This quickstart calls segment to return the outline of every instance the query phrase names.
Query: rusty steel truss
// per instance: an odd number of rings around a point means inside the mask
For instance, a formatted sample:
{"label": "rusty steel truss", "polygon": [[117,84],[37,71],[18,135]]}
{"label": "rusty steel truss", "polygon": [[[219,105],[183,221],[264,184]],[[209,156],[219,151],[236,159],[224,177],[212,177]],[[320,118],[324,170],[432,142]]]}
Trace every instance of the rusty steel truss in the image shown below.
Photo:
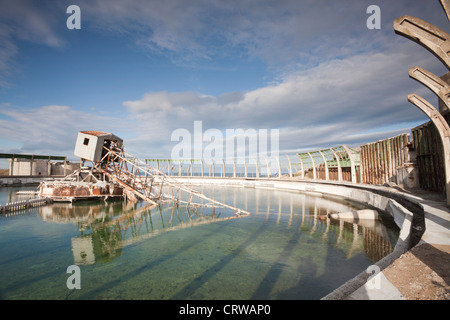
{"label": "rusty steel truss", "polygon": [[217,208],[224,208],[232,210],[235,215],[240,216],[247,216],[251,214],[244,210],[230,206],[208,197],[201,193],[181,183],[175,179],[168,176],[164,173],[133,156],[125,152],[122,146],[118,147],[113,142],[109,148],[104,146],[104,155],[100,161],[94,164],[93,170],[104,174],[109,180],[114,182],[124,188],[125,195],[129,198],[133,199],[141,199],[155,206],[162,204],[171,202],[175,205],[185,205],[195,211],[200,207],[210,207],[213,211]]}

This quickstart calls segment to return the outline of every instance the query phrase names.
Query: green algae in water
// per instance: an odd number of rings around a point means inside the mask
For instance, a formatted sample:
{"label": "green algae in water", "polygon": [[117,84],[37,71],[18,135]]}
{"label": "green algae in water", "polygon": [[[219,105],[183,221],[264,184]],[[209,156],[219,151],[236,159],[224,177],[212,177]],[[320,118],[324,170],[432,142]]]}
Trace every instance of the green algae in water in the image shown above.
{"label": "green algae in water", "polygon": [[[190,212],[184,207],[163,206],[149,210],[144,203],[133,205],[123,202],[87,202],[76,204],[57,204],[33,209],[14,216],[0,216],[0,294],[2,299],[212,299],[319,299],[362,271],[391,251],[398,237],[398,230],[376,223],[366,226],[327,219],[317,219],[329,213],[364,208],[358,204],[312,197],[297,193],[243,188],[208,187],[201,188],[202,192],[218,200],[251,212],[250,217],[234,218],[232,213],[218,210],[214,214],[206,211]],[[66,282],[70,274],[66,273],[67,266],[78,264],[81,271],[81,290],[67,290]]]}

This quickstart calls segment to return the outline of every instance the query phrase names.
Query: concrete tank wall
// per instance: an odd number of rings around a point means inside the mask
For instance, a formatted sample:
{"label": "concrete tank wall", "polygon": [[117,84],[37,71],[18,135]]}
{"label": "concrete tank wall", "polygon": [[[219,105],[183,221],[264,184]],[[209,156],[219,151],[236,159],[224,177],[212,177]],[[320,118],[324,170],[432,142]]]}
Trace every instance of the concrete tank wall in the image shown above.
{"label": "concrete tank wall", "polygon": [[67,162],[65,165],[64,162],[54,162],[56,163],[51,163],[51,175],[62,176],[68,175],[69,174],[80,168],[80,163],[75,163]]}
{"label": "concrete tank wall", "polygon": [[14,159],[13,163],[10,163],[10,175],[35,176],[43,175],[41,176],[47,176],[49,172],[48,164],[48,160],[42,160],[40,159],[32,161],[28,159]]}
{"label": "concrete tank wall", "polygon": [[50,162],[47,160],[37,159],[33,160],[29,159],[13,159],[15,161],[9,160],[10,164],[9,175],[14,176],[64,176],[69,174],[78,169],[79,169],[80,165],[79,163],[63,162]]}

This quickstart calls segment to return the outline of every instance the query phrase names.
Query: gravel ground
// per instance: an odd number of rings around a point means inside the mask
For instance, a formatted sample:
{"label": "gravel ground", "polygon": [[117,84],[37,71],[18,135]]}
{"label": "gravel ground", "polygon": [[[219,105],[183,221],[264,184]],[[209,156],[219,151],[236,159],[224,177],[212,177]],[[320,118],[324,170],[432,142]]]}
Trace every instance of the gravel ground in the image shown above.
{"label": "gravel ground", "polygon": [[385,275],[397,288],[407,300],[450,300],[450,246],[442,245],[437,245],[424,244],[414,247],[403,255],[383,271]]}

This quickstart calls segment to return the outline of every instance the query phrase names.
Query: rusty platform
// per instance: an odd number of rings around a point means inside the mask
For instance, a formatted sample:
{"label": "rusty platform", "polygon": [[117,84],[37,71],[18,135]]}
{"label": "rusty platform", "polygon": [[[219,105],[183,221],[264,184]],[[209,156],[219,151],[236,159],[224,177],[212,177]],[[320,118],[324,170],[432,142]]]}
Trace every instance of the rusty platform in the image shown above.
{"label": "rusty platform", "polygon": [[56,181],[45,181],[40,184],[39,189],[39,195],[43,197],[49,198],[56,202],[72,202],[80,200],[99,200],[122,199],[124,195],[123,188],[114,184],[105,182],[98,182],[72,181],[54,180]]}

